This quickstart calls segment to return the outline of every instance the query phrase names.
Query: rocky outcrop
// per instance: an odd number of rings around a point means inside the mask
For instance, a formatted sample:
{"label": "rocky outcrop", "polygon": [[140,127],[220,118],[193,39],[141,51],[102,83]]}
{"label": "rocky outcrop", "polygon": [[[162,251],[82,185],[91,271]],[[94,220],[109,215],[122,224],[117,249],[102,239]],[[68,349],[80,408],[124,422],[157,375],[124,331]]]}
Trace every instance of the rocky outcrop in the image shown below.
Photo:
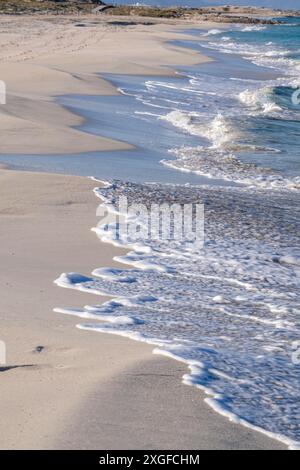
{"label": "rocky outcrop", "polygon": [[106,4],[100,0],[0,0],[0,14],[59,14],[87,13],[91,13],[92,9],[98,6],[103,6]]}
{"label": "rocky outcrop", "polygon": [[[250,7],[238,7],[230,6],[191,8],[176,7],[170,8],[165,8],[134,5],[111,5],[107,4],[101,0],[0,0],[0,13],[5,14],[47,14],[97,13],[113,15],[177,19],[207,21],[230,23],[263,24],[275,24],[280,21],[280,17],[287,16],[300,16],[300,12],[296,12]],[[263,19],[267,17],[277,19]]]}

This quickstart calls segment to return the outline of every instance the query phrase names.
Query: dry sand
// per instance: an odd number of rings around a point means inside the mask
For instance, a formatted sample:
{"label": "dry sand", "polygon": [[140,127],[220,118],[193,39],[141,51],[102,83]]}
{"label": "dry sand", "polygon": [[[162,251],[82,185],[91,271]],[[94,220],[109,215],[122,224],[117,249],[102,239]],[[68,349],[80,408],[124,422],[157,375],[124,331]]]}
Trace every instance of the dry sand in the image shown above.
{"label": "dry sand", "polygon": [[[186,371],[185,366],[169,359],[152,355],[152,347],[118,337],[79,330],[74,327],[78,320],[51,312],[54,306],[79,306],[92,301],[89,295],[58,288],[52,282],[63,271],[73,271],[88,275],[95,266],[112,266],[112,256],[120,252],[110,246],[102,244],[89,229],[97,223],[96,213],[97,201],[92,192],[95,183],[83,178],[54,175],[25,173],[1,170],[0,175],[0,216],[2,229],[0,233],[0,256],[2,268],[0,272],[1,304],[0,308],[1,338],[7,345],[8,364],[0,369],[1,392],[0,413],[0,449],[116,449],[153,448],[208,449],[280,448],[279,444],[247,429],[230,423],[207,407],[203,401],[203,394],[193,388],[181,384],[181,377]],[[40,352],[35,351],[39,346],[45,348]]]}
{"label": "dry sand", "polygon": [[[72,114],[56,103],[54,98],[59,95],[76,94],[98,95],[103,94],[116,94],[118,91],[96,74],[101,72],[156,75],[154,74],[174,74],[173,70],[167,66],[178,64],[194,64],[207,59],[193,51],[183,50],[164,42],[179,35],[173,32],[179,26],[174,22],[168,25],[157,24],[150,27],[141,25],[133,27],[114,26],[98,17],[74,18],[56,18],[8,17],[0,16],[0,80],[6,82],[8,94],[6,106],[0,106],[1,152],[6,154],[23,153],[29,154],[46,153],[76,153],[90,151],[127,149],[129,145],[101,137],[88,135],[73,128],[82,124],[82,119]],[[77,26],[84,23],[84,27]]]}
{"label": "dry sand", "polygon": [[[55,306],[76,306],[92,302],[89,295],[57,288],[52,282],[64,271],[73,271],[88,275],[94,267],[112,265],[117,250],[101,243],[89,229],[97,223],[96,214],[97,201],[92,192],[95,183],[83,178],[55,175],[23,173],[2,169],[0,173],[0,251],[1,267],[0,276],[1,298],[0,306],[1,338],[7,345],[7,365],[0,367],[1,394],[0,449],[131,449],[135,448],[228,449],[276,449],[284,447],[260,434],[231,423],[215,413],[203,403],[203,393],[181,384],[181,377],[186,371],[184,366],[169,359],[152,356],[152,347],[118,337],[81,331],[75,328],[76,319],[53,313]],[[1,106],[0,126],[2,153],[68,153],[106,148],[121,148],[123,144],[88,135],[69,127],[80,124],[81,120],[56,104],[52,96],[67,93],[115,93],[111,86],[95,75],[96,71],[139,73],[173,73],[158,64],[194,63],[200,61],[201,56],[163,44],[166,39],[175,35],[176,24],[122,28],[102,25],[76,28],[70,19],[0,18],[1,62],[0,78],[7,81],[9,94],[7,106]]]}

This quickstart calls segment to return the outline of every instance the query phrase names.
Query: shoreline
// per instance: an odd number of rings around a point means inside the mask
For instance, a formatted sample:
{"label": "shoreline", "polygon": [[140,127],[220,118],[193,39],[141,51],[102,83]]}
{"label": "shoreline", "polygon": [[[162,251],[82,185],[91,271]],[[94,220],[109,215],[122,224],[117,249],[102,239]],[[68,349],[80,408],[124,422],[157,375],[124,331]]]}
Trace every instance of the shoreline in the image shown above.
{"label": "shoreline", "polygon": [[[133,147],[126,143],[86,133],[76,129],[85,122],[81,117],[67,110],[56,101],[57,97],[69,94],[86,95],[114,95],[119,93],[111,84],[101,77],[101,73],[119,73],[136,75],[163,76],[174,76],[176,64],[187,65],[194,65],[210,59],[193,51],[174,46],[168,42],[181,37],[174,30],[181,31],[192,24],[172,21],[168,25],[159,22],[151,27],[151,31],[141,23],[134,27],[111,26],[108,21],[104,22],[96,17],[87,19],[85,28],[76,29],[77,44],[70,43],[74,36],[74,18],[58,18],[59,25],[41,18],[36,18],[36,24],[31,25],[31,17],[8,19],[0,15],[0,19],[6,26],[17,27],[19,32],[15,35],[25,34],[24,51],[4,46],[0,54],[0,77],[7,85],[7,104],[0,109],[0,130],[3,134],[1,150],[2,154],[34,154],[79,153],[108,150],[129,150]],[[36,35],[45,35],[44,49],[40,48],[35,52]],[[102,57],[99,65],[99,42],[104,50],[110,50]],[[127,50],[127,57],[124,63],[124,53],[119,47],[119,41],[123,43]],[[21,92],[19,77],[24,74],[28,78],[22,81]],[[60,140],[59,153],[56,144]],[[25,30],[20,29],[25,22]],[[59,40],[54,36],[60,33]],[[205,26],[211,27],[207,22]],[[116,34],[118,38],[115,43]]]}
{"label": "shoreline", "polygon": [[[89,230],[95,223],[92,213],[97,204],[92,191],[94,183],[79,177],[0,170],[2,196],[0,214],[7,226],[1,240],[1,255],[7,270],[1,274],[1,284],[5,291],[2,307],[3,338],[8,341],[9,366],[0,369],[3,386],[2,415],[1,448],[111,448],[135,448],[134,439],[141,439],[140,449],[147,443],[155,449],[163,442],[163,448],[189,448],[189,442],[196,448],[286,448],[283,444],[230,422],[214,412],[204,403],[202,394],[198,389],[181,384],[180,379],[187,367],[170,359],[154,357],[152,347],[110,335],[98,335],[78,330],[74,327],[75,321],[59,314],[51,314],[50,306],[82,304],[84,294],[76,294],[49,284],[63,271],[72,269],[87,274],[95,265],[95,252],[99,252],[100,264],[113,266],[112,259],[120,251],[101,243]],[[146,412],[147,427],[141,428],[138,420],[131,419],[129,436],[120,420],[120,413],[125,412],[124,422],[128,421],[138,403],[141,419]],[[151,38],[153,47],[161,46],[161,54],[165,51],[168,33],[160,32],[160,38]],[[57,123],[58,111],[44,94],[43,103]],[[79,143],[72,130],[72,143],[66,134],[62,138],[67,148]],[[153,71],[160,69],[158,58],[154,57],[153,62]],[[133,74],[144,66],[134,64],[129,71]],[[170,382],[174,385],[172,403],[168,393]],[[174,49],[170,61],[180,56],[179,48]],[[157,430],[163,424],[173,423],[158,435]],[[78,64],[68,63],[70,77]],[[52,148],[46,138],[39,148]],[[196,52],[188,55],[191,61],[201,57]],[[159,377],[159,384],[153,388],[153,377]],[[25,386],[16,391],[16,379]],[[76,115],[63,115],[73,123]],[[61,85],[61,76],[56,78],[55,88]],[[94,145],[105,146],[106,142],[97,140]],[[172,421],[175,409],[178,413],[175,425]],[[10,311],[15,324],[5,316]],[[28,142],[21,141],[20,145],[31,148]],[[116,429],[119,436],[118,442],[114,442]],[[59,138],[56,126],[52,132]],[[18,338],[17,344],[11,342],[11,338]],[[49,232],[49,227],[56,227],[54,232]],[[130,403],[130,396],[135,397],[135,401]],[[28,112],[39,113],[36,108]],[[86,134],[89,141],[93,135]],[[15,290],[19,296],[16,303]],[[107,422],[111,425],[108,433]],[[74,381],[78,387],[74,391]],[[60,68],[62,61],[55,66]],[[99,356],[102,361],[99,368]]]}
{"label": "shoreline", "polygon": [[[2,391],[0,449],[123,449],[146,448],[221,449],[286,449],[285,445],[262,434],[233,423],[211,409],[204,401],[206,395],[195,387],[182,384],[182,377],[187,371],[186,365],[165,357],[153,355],[153,346],[114,335],[82,331],[76,328],[77,319],[52,312],[53,306],[64,305],[74,308],[91,301],[90,295],[59,288],[52,283],[59,272],[70,269],[89,275],[94,265],[119,266],[112,258],[127,251],[101,243],[89,229],[94,223],[93,210],[98,205],[91,188],[95,183],[80,177],[1,170],[0,175],[1,200],[0,213],[6,225],[5,233],[1,234],[1,257],[7,269],[0,276],[0,284],[3,288],[1,308],[1,338],[7,342],[9,364],[0,368]],[[18,199],[22,193],[23,206],[14,203],[13,198]],[[56,225],[56,239],[47,227]],[[147,425],[139,426],[144,412]],[[77,220],[76,229],[72,231],[72,223]],[[7,209],[8,200],[13,209]],[[124,420],[130,421],[124,428]],[[177,418],[173,423],[175,410]],[[123,431],[129,427],[130,433]],[[15,300],[16,290],[19,297]],[[172,388],[172,400],[169,392]],[[101,297],[101,302],[108,299]]]}

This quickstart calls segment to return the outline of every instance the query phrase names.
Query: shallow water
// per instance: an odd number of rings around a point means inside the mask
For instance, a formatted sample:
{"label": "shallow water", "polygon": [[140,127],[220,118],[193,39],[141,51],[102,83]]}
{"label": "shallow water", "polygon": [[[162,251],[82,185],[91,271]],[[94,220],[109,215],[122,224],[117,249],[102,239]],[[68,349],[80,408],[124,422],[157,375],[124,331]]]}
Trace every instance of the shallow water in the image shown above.
{"label": "shallow water", "polygon": [[[179,184],[214,184],[223,186],[229,184],[221,179],[212,180],[195,174],[184,175],[173,169],[165,167],[161,164],[161,160],[169,156],[170,142],[181,144],[195,145],[196,141],[193,136],[179,135],[176,129],[169,125],[154,121],[150,123],[137,114],[145,109],[143,103],[137,102],[134,96],[90,97],[73,95],[60,98],[59,102],[74,112],[84,117],[87,122],[79,128],[87,132],[131,143],[136,147],[132,150],[97,152],[90,152],[78,154],[52,155],[0,155],[0,163],[8,164],[16,169],[23,169],[40,172],[60,173],[83,176],[101,175],[102,179],[119,179],[136,182],[157,182]],[[123,75],[118,77],[112,76],[105,76],[116,85],[132,86],[135,90],[139,83],[143,83],[146,77],[128,77]]]}
{"label": "shallow water", "polygon": [[[258,27],[234,25],[232,30],[223,31],[216,29],[210,31],[188,30],[193,40],[177,41],[179,45],[192,48],[213,56],[214,62],[188,68],[178,67],[179,73],[178,78],[172,78],[114,75],[104,75],[123,93],[123,97],[93,97],[69,96],[58,99],[60,103],[85,117],[86,123],[81,127],[84,131],[132,143],[137,150],[120,152],[98,152],[76,155],[71,158],[67,155],[49,156],[0,156],[0,163],[8,163],[18,168],[28,168],[38,171],[62,172],[79,175],[100,175],[105,179],[113,178],[139,182],[152,181],[181,184],[249,184],[267,187],[287,187],[299,184],[300,166],[300,125],[300,105],[294,105],[291,99],[299,80],[300,43],[298,32],[300,21],[293,17],[293,26]],[[185,171],[184,176],[172,169]]]}
{"label": "shallow water", "polygon": [[[300,308],[299,297],[300,255],[299,232],[300,108],[290,100],[298,81],[299,39],[296,25],[287,33],[289,26],[246,29],[236,25],[232,31],[191,31],[192,39],[178,43],[211,54],[216,62],[189,68],[180,68],[178,78],[107,76],[123,93],[118,97],[64,97],[60,102],[86,118],[85,131],[129,142],[137,146],[134,151],[97,153],[71,156],[1,156],[0,162],[7,162],[21,168],[96,176],[114,181],[95,193],[116,212],[119,196],[127,196],[130,203],[158,204],[165,203],[203,203],[205,207],[205,245],[199,248],[189,241],[146,239],[134,244],[126,237],[113,240],[114,226],[100,221],[94,232],[107,242],[129,247],[128,255],[118,259],[133,269],[96,269],[90,277],[75,273],[62,274],[56,282],[60,286],[91,293],[91,305],[74,310],[59,306],[55,311],[83,318],[79,328],[127,336],[156,345],[158,353],[169,355],[188,364],[191,371],[184,378],[185,383],[204,389],[209,395],[209,404],[233,420],[264,431],[294,447],[300,446],[299,385],[300,366],[293,359],[300,337]],[[110,295],[113,299],[102,306],[95,303],[96,295]]]}
{"label": "shallow water", "polygon": [[[119,0],[111,3],[122,4],[135,4],[152,5],[157,6],[157,5],[165,7],[177,5],[181,6],[194,7],[199,7],[199,3],[201,3],[201,6],[224,5],[224,6],[228,5],[228,2],[220,0],[216,0],[212,2],[209,0],[201,0],[201,2],[198,0],[147,0],[143,2],[134,2],[131,0]],[[257,6],[261,7],[263,6],[271,8],[283,8],[282,0],[231,0],[229,4],[234,5]],[[284,8],[299,10],[299,5],[297,5],[297,0],[285,0],[284,4]]]}
{"label": "shallow water", "polygon": [[292,445],[292,441],[300,441],[299,416],[299,367],[292,362],[293,347],[300,338],[300,299],[299,195],[275,191],[271,194],[259,190],[254,198],[244,189],[203,189],[115,182],[112,186],[97,191],[98,196],[115,207],[119,196],[127,196],[129,201],[148,204],[158,202],[205,203],[205,246],[196,250],[192,243],[176,241],[145,240],[138,244],[129,243],[127,237],[117,240],[113,239],[114,226],[98,226],[95,230],[99,237],[108,242],[132,248],[127,256],[116,258],[122,263],[131,265],[133,269],[96,269],[89,278],[74,273],[64,274],[56,281],[59,286],[101,295],[107,295],[114,298],[102,306],[92,304],[81,309],[59,308],[55,311],[85,319],[79,328],[102,332],[118,334],[159,346],[159,353],[170,355],[189,364],[191,371],[184,379],[185,383],[196,385],[206,390],[212,398],[210,404],[235,420],[242,419],[250,425],[262,428]]}
{"label": "shallow water", "polygon": [[[89,117],[95,122],[100,120],[99,103],[104,111],[101,131],[108,137],[119,137],[153,153],[165,168],[179,169],[187,182],[193,173],[212,179],[222,179],[228,186],[192,187],[157,185],[142,185],[115,181],[95,193],[117,212],[118,197],[126,195],[132,203],[205,203],[205,244],[201,249],[186,241],[145,239],[138,244],[130,242],[126,236],[117,240],[113,238],[114,224],[98,225],[95,230],[100,239],[131,249],[127,256],[117,259],[122,263],[131,264],[132,269],[95,269],[90,279],[74,273],[62,275],[56,282],[60,286],[113,297],[104,305],[91,305],[78,310],[61,308],[56,311],[86,319],[79,328],[123,335],[159,346],[156,353],[165,354],[187,363],[191,372],[184,377],[185,383],[204,389],[209,395],[208,402],[216,410],[236,421],[263,431],[295,448],[300,444],[299,387],[299,366],[293,359],[300,338],[299,303],[300,250],[299,237],[299,177],[300,109],[290,100],[297,84],[298,51],[295,40],[288,55],[280,49],[289,47],[284,33],[278,29],[247,28],[235,26],[233,31],[191,31],[194,39],[179,44],[210,52],[216,61],[197,67],[180,69],[181,79],[113,76],[108,77],[123,93],[123,98],[99,98],[92,109],[88,106]],[[63,104],[78,110],[77,98],[67,98]],[[136,219],[142,224],[141,214]]]}

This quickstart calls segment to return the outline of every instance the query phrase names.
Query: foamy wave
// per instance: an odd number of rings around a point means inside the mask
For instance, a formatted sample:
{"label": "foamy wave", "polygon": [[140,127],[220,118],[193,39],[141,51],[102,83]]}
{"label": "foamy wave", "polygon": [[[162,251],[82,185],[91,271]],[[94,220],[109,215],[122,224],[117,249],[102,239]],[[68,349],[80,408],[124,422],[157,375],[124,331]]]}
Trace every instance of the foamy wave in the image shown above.
{"label": "foamy wave", "polygon": [[221,114],[217,115],[211,122],[205,124],[198,121],[202,117],[195,113],[187,113],[177,110],[169,113],[165,116],[160,118],[167,121],[173,125],[191,134],[192,135],[204,137],[210,141],[214,147],[223,147],[225,146],[237,138],[239,133],[238,130],[233,128],[228,120]]}
{"label": "foamy wave", "polygon": [[235,140],[236,140],[239,135],[238,130],[233,128],[230,123],[228,119],[226,119],[222,114],[218,114],[213,120],[207,127],[203,129],[203,135],[207,137],[211,142],[214,147],[218,148],[227,147]]}
{"label": "foamy wave", "polygon": [[267,432],[266,430],[247,421],[231,411],[226,405],[226,398],[218,393],[214,393],[212,389],[202,383],[206,378],[215,374],[216,381],[220,377],[224,378],[230,381],[236,380],[235,378],[227,376],[224,372],[217,370],[212,371],[207,369],[207,367],[204,363],[195,361],[189,361],[182,358],[177,351],[155,348],[153,352],[155,354],[165,356],[187,365],[190,371],[189,373],[184,375],[182,380],[183,384],[196,387],[210,397],[205,399],[205,401],[214,411],[228,419],[235,424],[241,425],[256,432],[262,433],[271,439],[277,440],[285,444],[291,450],[300,450],[300,442],[288,438],[281,433]]}
{"label": "foamy wave", "polygon": [[233,53],[237,54],[251,58],[260,57],[281,58],[290,56],[291,52],[287,49],[271,49],[272,43],[266,43],[264,50],[262,46],[258,46],[246,43],[238,43],[231,39],[231,41],[221,42],[210,42],[205,46],[215,49],[220,50],[225,53]]}
{"label": "foamy wave", "polygon": [[295,76],[299,76],[300,68],[300,61],[293,59],[287,57],[281,56],[275,53],[266,54],[262,54],[256,55],[252,58],[252,62],[257,65],[272,68],[291,76],[291,77]]}
{"label": "foamy wave", "polygon": [[204,37],[217,35],[220,34],[224,33],[224,31],[219,29],[212,29],[207,32],[203,34]]}
{"label": "foamy wave", "polygon": [[298,76],[300,71],[300,61],[294,58],[290,58],[292,51],[278,47],[275,50],[273,42],[264,43],[264,46],[260,45],[255,45],[241,42],[241,44],[231,39],[225,41],[215,42],[212,41],[204,45],[207,47],[212,49],[219,50],[224,53],[231,54],[236,54],[240,55],[244,58],[252,61],[255,65],[267,67],[278,70],[286,75],[291,75],[291,77]]}
{"label": "foamy wave", "polygon": [[193,123],[193,116],[195,116],[195,114],[185,113],[179,110],[175,110],[173,111],[172,111],[166,115],[161,117],[160,119],[170,122],[174,126],[179,128],[194,135],[200,135],[199,129]]}
{"label": "foamy wave", "polygon": [[283,108],[278,105],[274,100],[274,87],[266,87],[258,90],[251,90],[247,89],[239,94],[239,99],[246,105],[250,107],[254,108],[254,110],[262,111],[262,113],[267,114],[283,113]]}
{"label": "foamy wave", "polygon": [[[193,250],[184,242],[145,241],[146,249],[142,251],[134,249],[120,260],[134,269],[99,269],[90,278],[74,273],[62,275],[56,282],[63,287],[114,297],[102,305],[88,306],[78,309],[59,308],[55,311],[93,321],[77,325],[81,329],[124,336],[158,346],[156,353],[168,355],[187,364],[191,371],[183,377],[183,383],[201,388],[209,395],[208,404],[217,411],[235,422],[251,427],[285,443],[292,448],[299,447],[300,436],[297,424],[298,396],[298,368],[291,365],[291,342],[300,335],[298,298],[300,278],[295,275],[299,265],[299,251],[285,248],[286,244],[298,245],[300,230],[295,226],[287,232],[281,230],[282,214],[278,207],[285,207],[284,221],[287,227],[297,225],[299,206],[296,199],[285,200],[273,193],[267,199],[264,194],[253,199],[252,194],[237,190],[170,187],[113,182],[112,186],[96,190],[96,195],[114,205],[120,195],[126,195],[130,202],[148,203],[206,201],[206,243],[203,250]],[[167,261],[170,268],[169,272],[147,269],[150,264],[165,265]]]}
{"label": "foamy wave", "polygon": [[[214,148],[200,147],[185,147],[171,150],[171,153],[176,156],[176,160],[162,160],[163,164],[178,170],[195,173],[209,178],[218,179],[222,179],[234,183],[238,183],[249,186],[253,188],[280,190],[294,190],[298,191],[300,188],[300,177],[288,179],[270,169],[260,168],[253,164],[242,163],[236,156],[231,153]],[[277,151],[274,149],[252,147],[252,150],[259,151]],[[249,150],[248,146],[240,146],[235,150]]]}
{"label": "foamy wave", "polygon": [[259,25],[255,25],[251,26],[247,26],[242,28],[241,31],[244,32],[261,31],[268,29],[265,27],[267,26]]}
{"label": "foamy wave", "polygon": [[[240,130],[234,127],[229,119],[220,114],[215,117],[211,122],[204,124],[198,122],[199,115],[194,116],[175,110],[162,118],[188,133],[206,138],[211,144],[207,147],[202,146],[194,147],[183,147],[170,150],[172,154],[176,156],[176,160],[162,160],[161,163],[174,169],[187,172],[192,172],[211,179],[222,179],[233,183],[237,183],[257,188],[280,190],[300,190],[300,177],[287,178],[268,168],[259,167],[254,164],[243,163],[236,157],[235,153],[247,152],[262,153],[281,153],[278,149],[265,146],[252,145],[242,142],[243,135]],[[264,114],[277,114],[283,110],[269,99],[266,91],[251,92],[247,91],[240,95],[240,99],[246,104],[256,109],[261,109]]]}

